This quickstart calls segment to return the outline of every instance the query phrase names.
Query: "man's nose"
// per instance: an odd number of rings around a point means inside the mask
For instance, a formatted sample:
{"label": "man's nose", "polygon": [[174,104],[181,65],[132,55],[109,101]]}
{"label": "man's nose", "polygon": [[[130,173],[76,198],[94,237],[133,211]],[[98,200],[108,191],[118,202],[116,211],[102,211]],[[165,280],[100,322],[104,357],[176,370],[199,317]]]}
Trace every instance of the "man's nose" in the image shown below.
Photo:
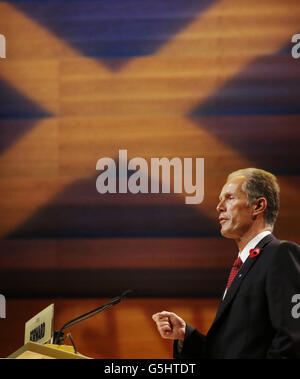
{"label": "man's nose", "polygon": [[224,203],[224,201],[222,200],[220,200],[216,208],[217,212],[220,213],[220,212],[225,210]]}

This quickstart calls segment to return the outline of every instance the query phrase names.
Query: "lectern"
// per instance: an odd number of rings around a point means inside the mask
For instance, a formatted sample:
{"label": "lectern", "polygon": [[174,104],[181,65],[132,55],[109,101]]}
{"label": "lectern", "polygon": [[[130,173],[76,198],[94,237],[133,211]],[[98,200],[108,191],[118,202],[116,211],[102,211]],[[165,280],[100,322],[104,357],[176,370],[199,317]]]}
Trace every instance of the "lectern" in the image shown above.
{"label": "lectern", "polygon": [[44,345],[33,342],[29,342],[15,352],[8,356],[8,358],[15,359],[92,359],[77,353],[75,354],[74,350],[72,346],[60,345],[54,345],[48,344]]}
{"label": "lectern", "polygon": [[[56,332],[53,333],[54,304],[52,304],[40,312],[28,321],[25,325],[25,331],[24,346],[19,349],[7,357],[14,359],[92,359],[75,352],[73,340],[71,339],[73,346],[61,345],[64,340],[62,331],[87,319],[96,315],[106,309],[117,304],[130,293],[133,291],[129,290],[126,290],[119,296],[113,299],[108,303],[82,315],[77,317],[66,323]],[[55,344],[47,344],[47,342],[52,342]]]}

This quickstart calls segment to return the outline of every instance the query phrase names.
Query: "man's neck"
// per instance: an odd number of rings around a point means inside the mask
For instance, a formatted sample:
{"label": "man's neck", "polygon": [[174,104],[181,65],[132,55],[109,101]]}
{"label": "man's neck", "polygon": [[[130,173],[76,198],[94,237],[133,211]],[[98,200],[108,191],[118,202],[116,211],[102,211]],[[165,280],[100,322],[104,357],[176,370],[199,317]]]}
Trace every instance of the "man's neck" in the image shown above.
{"label": "man's neck", "polygon": [[235,240],[236,243],[240,252],[241,252],[248,243],[259,234],[265,231],[271,231],[272,233],[272,228],[268,226],[265,227],[256,229],[249,230],[248,232],[247,232],[241,237],[240,238]]}

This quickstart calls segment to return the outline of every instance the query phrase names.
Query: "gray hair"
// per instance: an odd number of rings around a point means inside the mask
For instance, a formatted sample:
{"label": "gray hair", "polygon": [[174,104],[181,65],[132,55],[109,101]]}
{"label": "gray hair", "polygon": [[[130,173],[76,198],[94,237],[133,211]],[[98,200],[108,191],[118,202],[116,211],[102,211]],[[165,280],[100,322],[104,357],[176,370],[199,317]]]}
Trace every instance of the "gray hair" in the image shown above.
{"label": "gray hair", "polygon": [[272,174],[268,172],[261,169],[253,168],[247,168],[238,170],[228,175],[227,181],[237,176],[244,176],[246,179],[242,186],[242,190],[246,193],[249,205],[253,204],[256,200],[262,197],[267,200],[267,206],[264,215],[264,217],[266,224],[273,227],[275,223],[279,211],[280,201],[280,187],[276,177]]}

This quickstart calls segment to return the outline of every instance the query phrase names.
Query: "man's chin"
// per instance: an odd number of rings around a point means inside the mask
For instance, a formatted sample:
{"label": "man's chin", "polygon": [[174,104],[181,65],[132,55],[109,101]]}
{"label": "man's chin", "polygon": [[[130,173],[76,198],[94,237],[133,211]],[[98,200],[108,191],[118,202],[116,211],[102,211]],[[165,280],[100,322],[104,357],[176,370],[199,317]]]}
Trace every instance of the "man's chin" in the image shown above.
{"label": "man's chin", "polygon": [[226,238],[234,238],[232,234],[229,230],[225,229],[222,227],[220,231],[221,235]]}

